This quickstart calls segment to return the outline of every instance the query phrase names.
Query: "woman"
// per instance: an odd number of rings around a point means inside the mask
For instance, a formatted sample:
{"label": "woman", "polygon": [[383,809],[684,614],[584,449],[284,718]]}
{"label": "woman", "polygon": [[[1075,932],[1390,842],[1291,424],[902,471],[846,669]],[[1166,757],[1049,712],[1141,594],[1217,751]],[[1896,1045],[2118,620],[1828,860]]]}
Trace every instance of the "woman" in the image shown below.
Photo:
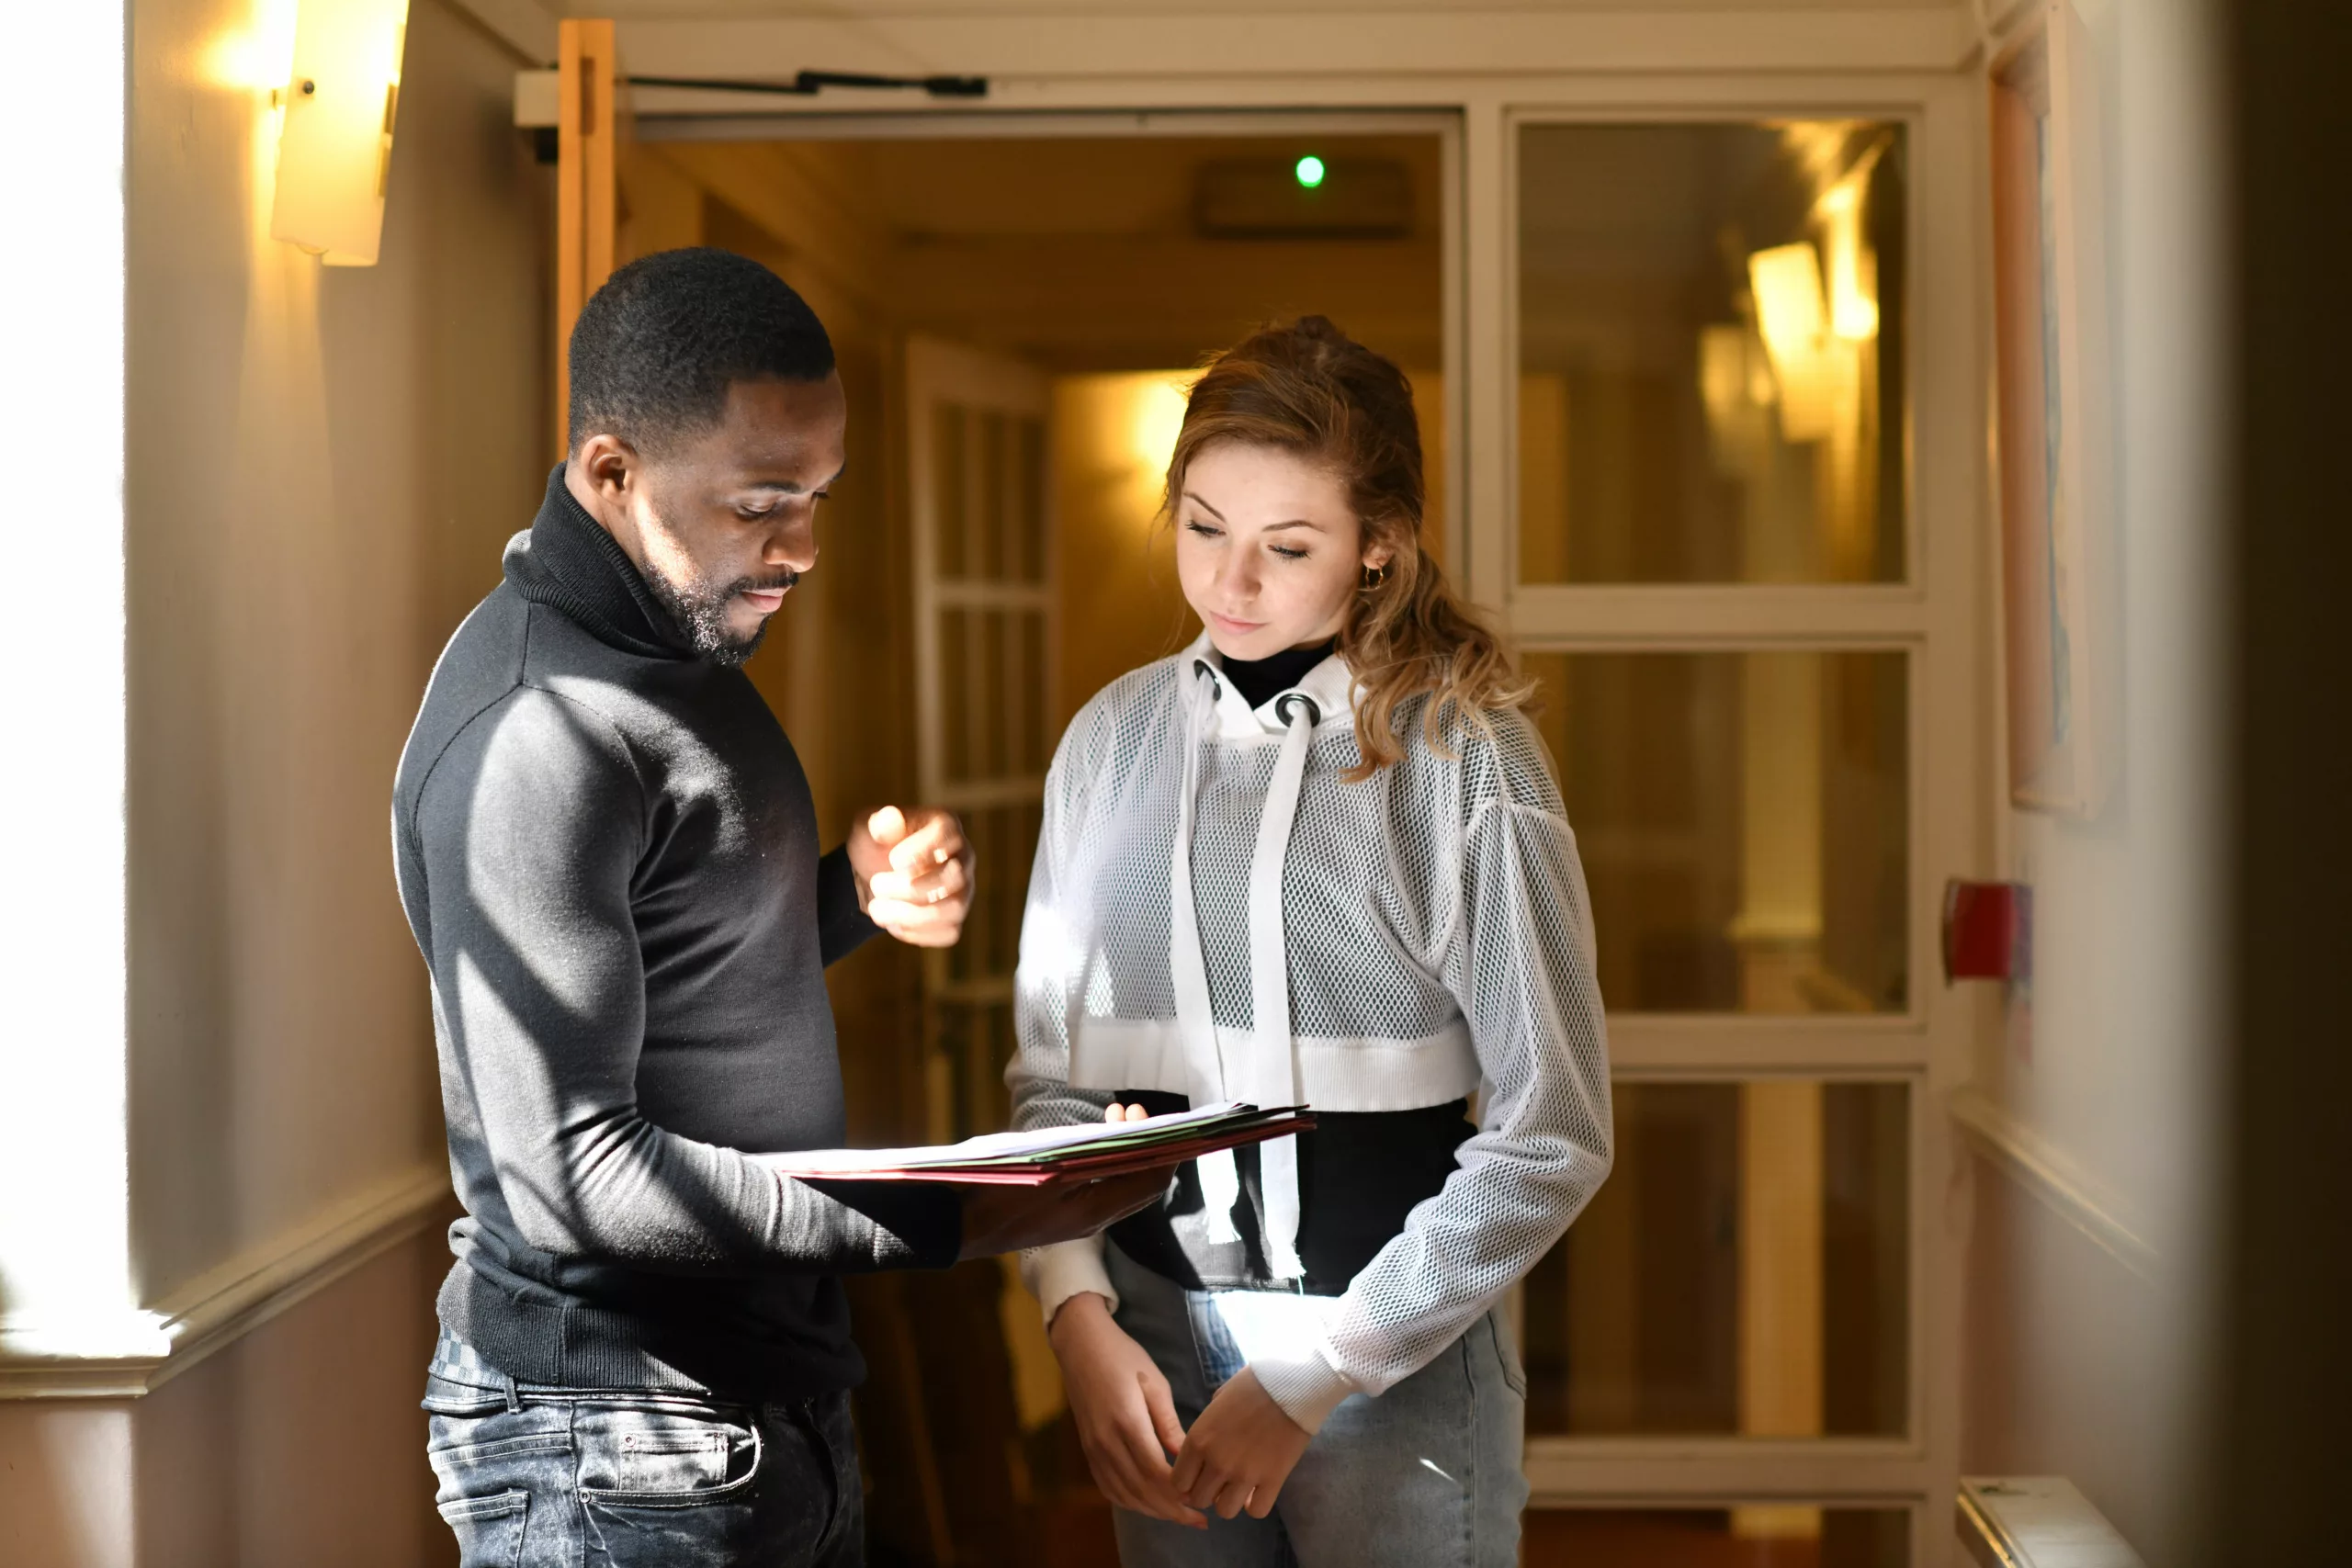
{"label": "woman", "polygon": [[1498,643],[1456,600],[1421,544],[1423,468],[1409,387],[1396,367],[1314,317],[1259,333],[1213,362],[1193,390],[1166,483],[1182,592],[1206,629],[1189,649],[1114,682],[1072,721],[1051,769],[1016,982],[1020,1052],[1008,1075],[1023,1128],[1229,1100],[1315,1106],[1317,1132],[1185,1167],[1162,1202],[1095,1238],[1026,1257],[1095,1480],[1113,1503],[1125,1564],[1512,1564],[1517,1555],[1524,1381],[1492,1303],[1553,1245],[1608,1171],[1611,1117],[1583,877],[1558,795]]}

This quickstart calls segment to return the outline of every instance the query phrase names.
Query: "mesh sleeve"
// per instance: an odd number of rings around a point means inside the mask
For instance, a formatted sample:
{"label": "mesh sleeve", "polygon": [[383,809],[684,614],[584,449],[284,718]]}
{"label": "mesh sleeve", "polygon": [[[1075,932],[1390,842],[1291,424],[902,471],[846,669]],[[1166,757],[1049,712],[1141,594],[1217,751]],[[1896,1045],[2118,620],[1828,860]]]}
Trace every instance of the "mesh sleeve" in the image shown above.
{"label": "mesh sleeve", "polygon": [[1611,1114],[1605,1038],[1586,888],[1572,834],[1533,735],[1520,722],[1465,756],[1460,919],[1442,954],[1445,981],[1464,1013],[1489,1091],[1480,1130],[1459,1147],[1456,1169],[1353,1281],[1338,1303],[1323,1343],[1306,1364],[1261,1369],[1268,1391],[1309,1431],[1351,1391],[1377,1394],[1429,1362],[1544,1256],[1597,1190],[1611,1165]]}
{"label": "mesh sleeve", "polygon": [[[1070,1087],[1069,1009],[1087,958],[1080,911],[1067,903],[1087,890],[1065,887],[1060,870],[1069,862],[1069,834],[1079,817],[1102,725],[1099,698],[1070,726],[1047,776],[1035,857],[1022,924],[1014,986],[1015,1055],[1006,1069],[1013,1127],[1022,1131],[1102,1120],[1112,1096]],[[1038,1298],[1047,1323],[1069,1296],[1089,1290],[1102,1295],[1114,1308],[1119,1302],[1102,1262],[1104,1240],[1100,1235],[1025,1250],[1020,1261],[1023,1281]]]}

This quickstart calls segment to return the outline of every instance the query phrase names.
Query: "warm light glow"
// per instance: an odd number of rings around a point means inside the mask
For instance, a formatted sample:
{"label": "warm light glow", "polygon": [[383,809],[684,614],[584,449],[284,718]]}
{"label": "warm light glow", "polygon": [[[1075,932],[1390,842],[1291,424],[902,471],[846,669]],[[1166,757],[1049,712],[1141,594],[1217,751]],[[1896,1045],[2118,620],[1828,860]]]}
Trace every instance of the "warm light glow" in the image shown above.
{"label": "warm light glow", "polygon": [[1802,242],[1757,252],[1749,259],[1749,272],[1758,325],[1779,390],[1783,437],[1792,441],[1817,440],[1830,431],[1832,404],[1823,343],[1826,322],[1820,275],[1815,249]]}
{"label": "warm light glow", "polygon": [[1141,473],[1155,481],[1165,473],[1182,426],[1189,398],[1189,378],[1158,380],[1133,401],[1129,434],[1131,453]]}
{"label": "warm light glow", "polygon": [[285,87],[290,75],[297,13],[294,0],[257,0],[247,26],[216,36],[202,51],[202,76],[221,87],[274,95]]}
{"label": "warm light glow", "polygon": [[1710,438],[1710,449],[1719,469],[1728,476],[1759,481],[1770,468],[1771,439],[1770,408],[1777,397],[1771,369],[1765,351],[1753,328],[1745,323],[1719,323],[1702,327],[1700,335],[1699,385]]}
{"label": "warm light glow", "polygon": [[1295,170],[1297,182],[1302,187],[1310,189],[1317,188],[1323,183],[1327,172],[1324,161],[1317,156],[1310,154],[1299,158]]}
{"label": "warm light glow", "polygon": [[1824,329],[1822,281],[1816,253],[1811,243],[1800,242],[1754,253],[1749,261],[1750,282],[1758,307],[1759,330],[1777,367],[1784,356],[1809,351],[1816,345]]}
{"label": "warm light glow", "polygon": [[271,235],[323,256],[328,265],[372,265],[378,257],[398,95],[408,0],[301,0],[285,103]]}
{"label": "warm light glow", "polygon": [[1828,286],[1831,328],[1838,337],[1858,343],[1875,337],[1879,328],[1875,255],[1863,243],[1861,228],[1864,185],[1870,167],[1865,164],[1826,192],[1815,208],[1823,222],[1825,246],[1829,268]]}
{"label": "warm light glow", "polygon": [[1711,325],[1701,329],[1700,390],[1709,415],[1724,420],[1736,415],[1740,406],[1749,400],[1750,382],[1747,360],[1747,331],[1740,325]]}

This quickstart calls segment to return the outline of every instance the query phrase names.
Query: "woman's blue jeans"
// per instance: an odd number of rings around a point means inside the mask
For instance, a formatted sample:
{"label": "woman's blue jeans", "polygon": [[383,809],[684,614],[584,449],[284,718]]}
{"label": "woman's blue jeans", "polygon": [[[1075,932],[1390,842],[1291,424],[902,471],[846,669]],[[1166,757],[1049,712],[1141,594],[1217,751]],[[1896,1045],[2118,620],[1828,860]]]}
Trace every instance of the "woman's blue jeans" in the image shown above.
{"label": "woman's blue jeans", "polygon": [[[1120,1509],[1114,1517],[1124,1568],[1511,1568],[1517,1561],[1521,1515],[1530,1493],[1522,1470],[1525,1377],[1498,1314],[1490,1312],[1426,1366],[1376,1398],[1353,1394],[1332,1413],[1282,1489],[1273,1512],[1266,1519],[1210,1517],[1205,1533]],[[1311,1297],[1274,1297],[1233,1303],[1237,1292],[1190,1292],[1127,1259],[1114,1245],[1106,1248],[1112,1280],[1123,1297],[1116,1322],[1148,1351],[1170,1382],[1179,1418],[1189,1427],[1216,1390],[1244,1365],[1233,1322],[1246,1307],[1260,1332],[1268,1314],[1294,1303],[1303,1323],[1324,1304]]]}

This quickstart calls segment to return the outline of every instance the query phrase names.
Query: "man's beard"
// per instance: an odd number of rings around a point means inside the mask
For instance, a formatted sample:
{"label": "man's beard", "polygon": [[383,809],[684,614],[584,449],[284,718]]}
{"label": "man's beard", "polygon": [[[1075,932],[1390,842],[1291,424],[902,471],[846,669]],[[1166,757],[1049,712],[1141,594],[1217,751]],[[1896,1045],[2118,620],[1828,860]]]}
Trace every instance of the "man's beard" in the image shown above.
{"label": "man's beard", "polygon": [[684,584],[673,583],[656,568],[643,574],[655,598],[670,612],[699,657],[722,667],[739,667],[755,654],[763,640],[769,620],[765,617],[748,637],[734,633],[728,625],[728,611],[733,598],[745,591],[789,589],[797,583],[799,573],[787,570],[760,577],[744,577],[716,584],[699,577]]}

